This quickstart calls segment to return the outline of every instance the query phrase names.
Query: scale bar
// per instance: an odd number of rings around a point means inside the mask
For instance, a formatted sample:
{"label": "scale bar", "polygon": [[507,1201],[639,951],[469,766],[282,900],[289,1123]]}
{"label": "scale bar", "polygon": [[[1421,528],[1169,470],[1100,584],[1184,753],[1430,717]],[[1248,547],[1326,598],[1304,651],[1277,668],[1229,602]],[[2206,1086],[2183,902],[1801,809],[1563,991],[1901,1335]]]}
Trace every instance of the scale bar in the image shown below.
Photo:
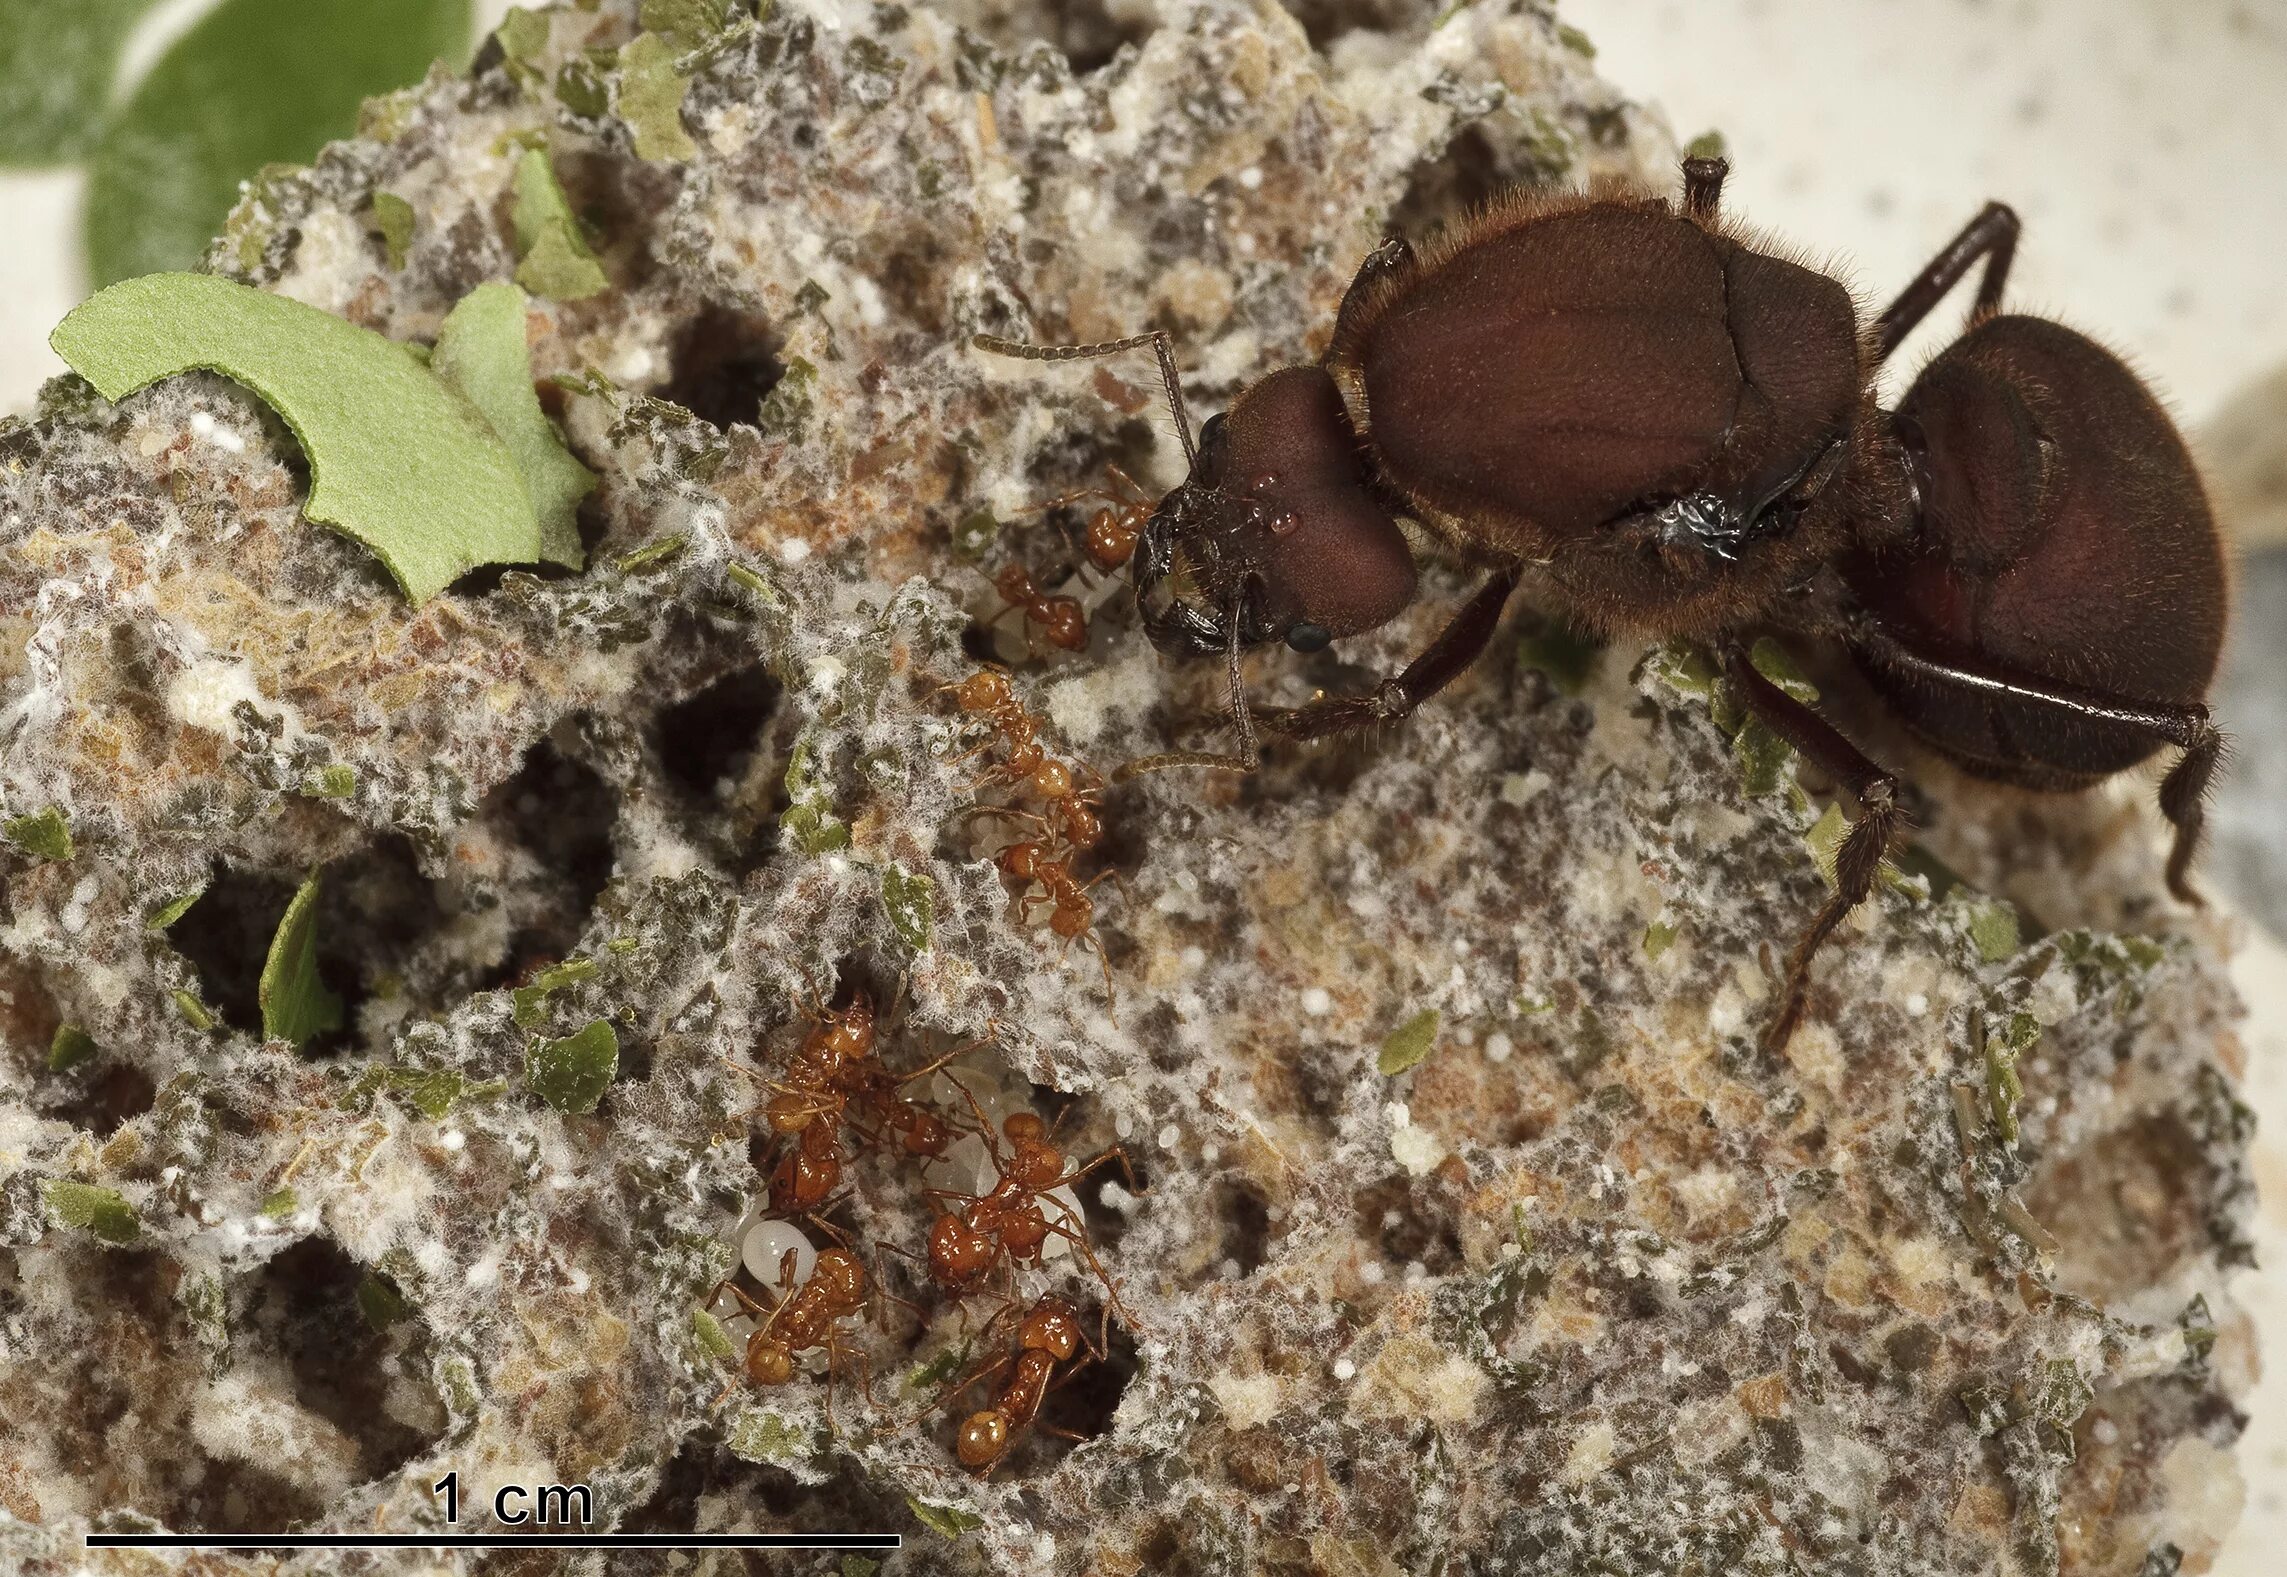
{"label": "scale bar", "polygon": [[831,1550],[898,1550],[903,1536],[896,1534],[390,1534],[356,1535],[316,1534],[274,1534],[254,1535],[142,1533],[88,1533],[83,1539],[86,1548],[300,1549],[411,1548],[565,1548],[570,1549],[715,1548]]}

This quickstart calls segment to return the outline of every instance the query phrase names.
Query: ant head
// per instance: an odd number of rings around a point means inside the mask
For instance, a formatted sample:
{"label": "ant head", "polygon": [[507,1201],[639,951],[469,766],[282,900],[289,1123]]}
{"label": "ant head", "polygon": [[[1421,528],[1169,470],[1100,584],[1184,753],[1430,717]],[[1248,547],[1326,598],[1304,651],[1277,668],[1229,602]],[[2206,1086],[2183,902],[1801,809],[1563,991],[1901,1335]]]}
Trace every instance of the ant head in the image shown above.
{"label": "ant head", "polygon": [[857,1255],[845,1248],[826,1248],[817,1254],[812,1276],[833,1292],[846,1298],[863,1296],[864,1280],[863,1265]]}
{"label": "ant head", "polygon": [[1186,621],[1190,646],[1209,645],[1197,635],[1208,623],[1250,645],[1280,641],[1309,652],[1384,624],[1412,601],[1417,578],[1410,545],[1368,483],[1357,437],[1334,381],[1321,367],[1299,366],[1276,371],[1246,389],[1228,411],[1206,422],[1188,480],[1162,500],[1148,530],[1139,593],[1170,568],[1174,550],[1180,549],[1202,595],[1216,609],[1212,619]]}
{"label": "ant head", "polygon": [[1044,1298],[1024,1315],[1020,1330],[1020,1344],[1027,1349],[1045,1351],[1058,1361],[1069,1360],[1077,1350],[1081,1339],[1078,1321],[1067,1306],[1053,1298]]}

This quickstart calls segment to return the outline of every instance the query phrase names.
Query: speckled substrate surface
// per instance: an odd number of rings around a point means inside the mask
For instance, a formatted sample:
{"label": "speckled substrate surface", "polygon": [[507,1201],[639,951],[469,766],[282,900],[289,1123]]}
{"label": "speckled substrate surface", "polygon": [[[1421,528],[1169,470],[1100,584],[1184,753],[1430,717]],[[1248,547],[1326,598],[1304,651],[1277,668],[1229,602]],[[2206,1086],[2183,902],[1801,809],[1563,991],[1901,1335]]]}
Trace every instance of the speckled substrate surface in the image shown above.
{"label": "speckled substrate surface", "polygon": [[[642,158],[594,83],[640,23],[630,3],[555,12],[545,48],[377,104],[368,136],[258,185],[209,264],[415,342],[471,287],[513,272],[510,170],[541,144],[596,234],[612,289],[532,311],[534,362],[575,451],[601,474],[585,574],[485,571],[415,610],[358,546],[298,520],[307,468],[274,416],[230,384],[191,376],[111,407],[66,379],[0,444],[0,780],[8,816],[60,811],[68,858],[8,849],[0,961],[0,1564],[12,1571],[477,1570],[469,1555],[85,1556],[86,1530],[438,1529],[434,1481],[457,1470],[470,1532],[501,1484],[589,1484],[599,1524],[630,1530],[894,1529],[909,1572],[2167,1572],[2199,1570],[2239,1506],[2231,1448],[2255,1355],[2225,1288],[2249,1199],[2224,926],[2161,900],[2148,782],[2047,801],[1979,789],[1914,754],[1842,675],[1801,654],[1836,716],[1915,775],[1916,843],[1818,967],[1810,1018],[1783,1057],[1758,1050],[1777,958],[1817,904],[1824,790],[1735,717],[1688,652],[1582,648],[1524,613],[1487,662],[1396,736],[1273,756],[1258,778],[1169,772],[1106,793],[1093,954],[1027,920],[990,856],[1024,826],[965,813],[1014,794],[942,689],[998,649],[1049,750],[1098,773],[1146,751],[1217,743],[1218,675],[1163,663],[1076,558],[1069,514],[1026,509],[1123,465],[1165,486],[1179,464],[1147,364],[1050,369],[979,357],[971,332],[1069,340],[1169,327],[1201,409],[1322,344],[1349,271],[1389,224],[1418,230],[1503,181],[1669,180],[1675,148],[1537,5],[878,6],[784,0],[687,54],[689,158]],[[748,1115],[827,997],[861,989],[892,1014],[882,1056],[903,1069],[986,1035],[967,1081],[1055,1116],[1075,1157],[1122,1145],[1142,1192],[1107,1168],[1081,1189],[1087,1235],[1132,1317],[1050,1407],[989,1481],[953,1461],[954,1385],[1008,1345],[994,1290],[955,1302],[914,1272],[941,1173],[859,1146],[832,1217],[899,1298],[844,1324],[836,1381],[748,1388],[697,1319],[774,1155]],[[322,865],[318,956],[352,1023],[302,1051],[261,1039],[254,976],[288,895]],[[1264,700],[1367,684],[1424,642],[1467,578],[1435,569],[1414,615],[1338,653],[1250,664]],[[989,581],[1011,562],[1100,606],[1086,653],[1032,658]],[[600,1017],[619,1034],[619,1074],[592,1114],[559,1111],[527,1079],[528,1057]],[[1103,1288],[1066,1253],[1014,1279],[1097,1310]],[[369,209],[379,187],[413,204],[411,252],[393,270]],[[735,1572],[741,1556],[649,1554],[607,1569]],[[535,1551],[484,1570],[606,1569]],[[96,1055],[50,1072],[59,1025]]]}

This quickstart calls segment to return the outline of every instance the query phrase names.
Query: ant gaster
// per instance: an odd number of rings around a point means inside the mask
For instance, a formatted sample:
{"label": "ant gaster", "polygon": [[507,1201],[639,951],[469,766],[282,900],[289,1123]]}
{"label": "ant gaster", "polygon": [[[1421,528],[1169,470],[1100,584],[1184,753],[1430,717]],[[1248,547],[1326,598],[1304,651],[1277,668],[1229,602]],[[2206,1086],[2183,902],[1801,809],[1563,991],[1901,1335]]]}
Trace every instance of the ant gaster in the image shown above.
{"label": "ant gaster", "polygon": [[[1872,688],[1925,743],[1971,773],[2037,790],[2080,790],[2174,746],[2182,752],[2158,793],[2175,835],[2166,881],[2188,903],[2205,788],[2224,747],[2203,703],[2220,652],[2228,591],[2219,541],[2190,455],[2155,397],[2115,355],[2054,321],[2000,311],[2020,221],[1991,203],[1868,325],[1838,280],[1768,251],[1719,213],[1725,161],[1686,160],[1683,203],[1618,185],[1570,195],[1510,194],[1420,249],[1393,238],[1368,256],[1343,300],[1324,361],[1270,372],[1193,437],[1164,331],[1096,345],[1043,347],[978,336],[980,349],[1059,361],[1153,347],[1190,471],[1146,523],[1133,576],[1141,624],[1162,650],[1227,659],[1237,754],[1177,752],[1132,762],[1123,775],[1168,766],[1256,767],[1256,729],[1309,740],[1404,718],[1478,658],[1528,570],[1553,611],[1603,635],[1705,642],[1746,706],[1856,798],[1860,809],[1838,853],[1836,889],[1794,947],[1768,1044],[1782,1047],[1799,1019],[1814,951],[1871,889],[1900,819],[1894,776],[1756,670],[1747,653],[1760,632],[1839,640]],[[1413,601],[1417,575],[1399,515],[1426,525],[1490,573],[1426,652],[1371,694],[1250,712],[1239,676],[1241,649],[1280,640],[1302,652],[1381,626]],[[1894,412],[1877,408],[1872,380],[1906,335],[1983,260],[1968,328],[1923,370]],[[1179,560],[1198,604],[1172,594]]]}

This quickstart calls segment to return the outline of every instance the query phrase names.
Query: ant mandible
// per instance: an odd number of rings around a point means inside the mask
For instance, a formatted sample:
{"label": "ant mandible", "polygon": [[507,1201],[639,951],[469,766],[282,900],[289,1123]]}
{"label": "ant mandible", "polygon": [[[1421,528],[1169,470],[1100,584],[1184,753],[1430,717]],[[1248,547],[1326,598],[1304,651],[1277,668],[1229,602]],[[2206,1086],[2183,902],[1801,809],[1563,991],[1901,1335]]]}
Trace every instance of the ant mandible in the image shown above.
{"label": "ant mandible", "polygon": [[[1602,635],[1705,642],[1743,703],[1858,800],[1831,894],[1794,947],[1766,1045],[1783,1047],[1801,1017],[1813,954],[1870,891],[1901,819],[1895,776],[1756,670],[1747,654],[1761,632],[1838,641],[1875,692],[1925,744],[1971,773],[2038,791],[2085,789],[2173,745],[2181,751],[2157,798],[2175,833],[2166,882],[2187,903],[2205,791],[2224,746],[2203,702],[2219,657],[2228,595],[2221,546],[2190,454],[2157,400],[2121,360],[2070,328],[2000,308],[2020,221],[2006,205],[1989,203],[1868,326],[1837,279],[1767,251],[1719,212],[1725,160],[1686,160],[1683,202],[1617,184],[1578,194],[1511,193],[1418,249],[1392,238],[1367,257],[1342,302],[1324,362],[1270,372],[1193,436],[1164,331],[1094,345],[1034,346],[978,335],[985,351],[1052,362],[1153,348],[1190,472],[1155,508],[1136,551],[1139,622],[1161,650],[1226,658],[1237,753],[1173,752],[1131,763],[1122,775],[1169,766],[1257,767],[1256,727],[1306,741],[1404,718],[1475,662],[1528,569],[1555,612]],[[1380,627],[1413,602],[1417,570],[1397,516],[1416,519],[1492,568],[1486,581],[1421,656],[1369,695],[1324,699],[1297,709],[1249,710],[1239,671],[1242,648],[1280,641],[1301,652]],[[1906,336],[1982,259],[1984,268],[1966,330],[1922,371],[1894,412],[1876,406],[1873,376]],[[1201,606],[1168,594],[1180,560]]]}

